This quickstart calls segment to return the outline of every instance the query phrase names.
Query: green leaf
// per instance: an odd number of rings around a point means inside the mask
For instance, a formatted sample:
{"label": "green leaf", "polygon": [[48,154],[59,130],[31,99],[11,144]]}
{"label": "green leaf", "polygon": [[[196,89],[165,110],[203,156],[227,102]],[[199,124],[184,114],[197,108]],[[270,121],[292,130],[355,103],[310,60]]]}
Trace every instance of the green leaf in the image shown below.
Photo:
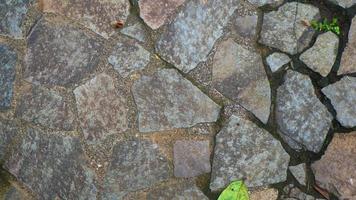
{"label": "green leaf", "polygon": [[218,199],[219,200],[249,200],[248,190],[243,181],[234,181],[230,183],[230,184],[220,195]]}

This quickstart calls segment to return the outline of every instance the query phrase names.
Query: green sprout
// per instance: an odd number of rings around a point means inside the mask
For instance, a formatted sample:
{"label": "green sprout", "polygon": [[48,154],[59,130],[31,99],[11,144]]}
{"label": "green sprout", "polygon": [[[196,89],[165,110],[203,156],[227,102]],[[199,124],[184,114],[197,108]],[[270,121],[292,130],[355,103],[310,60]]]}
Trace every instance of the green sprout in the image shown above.
{"label": "green sprout", "polygon": [[324,20],[321,22],[317,22],[319,21],[312,20],[310,24],[313,29],[320,31],[331,31],[338,35],[340,35],[340,27],[338,23],[338,19],[334,17],[330,23],[325,17]]}

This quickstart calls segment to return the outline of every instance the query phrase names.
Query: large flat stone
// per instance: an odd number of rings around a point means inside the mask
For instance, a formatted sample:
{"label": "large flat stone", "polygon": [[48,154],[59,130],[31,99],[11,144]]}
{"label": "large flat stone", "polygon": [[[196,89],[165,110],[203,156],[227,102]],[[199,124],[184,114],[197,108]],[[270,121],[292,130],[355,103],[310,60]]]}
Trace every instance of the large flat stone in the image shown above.
{"label": "large flat stone", "polygon": [[186,0],[154,0],[156,1],[148,0],[141,0],[137,3],[139,3],[140,12],[140,16],[144,21],[147,25],[153,29],[157,29],[166,23],[170,16],[176,11],[178,7],[182,5]]}
{"label": "large flat stone", "polygon": [[17,180],[33,192],[37,199],[55,199],[56,197],[62,199],[96,199],[95,173],[87,167],[83,150],[81,148],[80,139],[76,137],[64,136],[60,135],[64,133],[46,133],[38,129],[27,128],[23,139],[19,143],[16,149],[6,161],[4,165],[9,172],[17,178]]}
{"label": "large flat stone", "polygon": [[273,47],[290,54],[295,54],[298,52],[300,52],[308,46],[310,42],[315,31],[310,27],[305,26],[302,22],[303,19],[309,21],[313,20],[318,20],[320,17],[318,8],[308,4],[299,3],[295,2],[291,2],[283,5],[276,11],[269,12],[264,14],[260,40],[259,42],[268,46]]}
{"label": "large flat stone", "polygon": [[228,39],[219,45],[214,56],[213,65],[213,75],[212,79],[214,87],[225,96],[237,102],[250,111],[264,123],[267,123],[270,114],[271,98],[271,92],[269,83],[260,54],[254,50],[251,50],[234,42],[232,39]]}
{"label": "large flat stone", "polygon": [[231,181],[244,179],[248,187],[262,186],[285,181],[287,177],[287,170],[290,157],[283,148],[280,142],[273,137],[270,133],[265,130],[260,128],[252,122],[239,116],[232,115],[227,123],[217,135],[214,153],[212,172],[212,176],[210,184],[210,190],[215,191],[220,190],[227,186]]}
{"label": "large flat stone", "polygon": [[209,141],[194,141],[180,140],[175,142],[173,149],[174,159],[174,175],[177,177],[194,177],[205,173],[209,173],[211,171],[210,160],[210,156]]}
{"label": "large flat stone", "polygon": [[184,128],[191,127],[199,123],[214,122],[218,119],[220,107],[190,82],[187,80],[174,69],[161,69],[152,76],[148,77],[144,76],[133,84],[132,91],[138,110],[139,132],[163,131],[178,128]]}
{"label": "large flat stone", "polygon": [[343,126],[348,127],[356,127],[356,77],[345,76],[341,80],[322,89],[322,92],[330,99],[333,106],[337,113],[337,119]]}
{"label": "large flat stone", "polygon": [[6,109],[10,107],[11,105],[12,100],[13,96],[13,89],[15,78],[15,68],[17,60],[17,54],[13,49],[6,45],[0,44],[0,109]]}
{"label": "large flat stone", "polygon": [[20,118],[32,123],[54,129],[61,130],[73,130],[75,127],[75,115],[69,103],[62,95],[57,92],[35,86],[28,89],[22,93],[16,110],[16,115]]}
{"label": "large flat stone", "polygon": [[129,14],[129,10],[130,6],[129,0],[68,0],[65,1],[61,0],[44,0],[42,4],[43,4],[43,11],[48,12],[58,13],[73,19],[77,21],[83,25],[88,28],[107,39],[116,32],[115,28],[113,27],[112,23],[118,20],[121,20],[125,22]]}
{"label": "large flat stone", "polygon": [[328,190],[336,195],[341,199],[356,199],[356,155],[356,131],[347,134],[339,133],[335,134],[325,153],[321,159],[312,164],[312,169],[314,173],[317,183],[322,187]]}
{"label": "large flat stone", "polygon": [[288,70],[284,78],[284,83],[277,89],[276,116],[278,130],[282,138],[293,148],[297,150],[303,149],[315,152],[319,152],[323,144],[331,124],[332,116],[327,109],[319,100],[316,95],[311,81],[309,77],[294,71]]}
{"label": "large flat stone", "polygon": [[346,46],[342,55],[340,66],[340,68],[338,72],[338,74],[342,74],[355,73],[356,71],[356,65],[354,61],[356,56],[356,18],[355,16],[352,20],[352,21],[348,36],[348,42]]}
{"label": "large flat stone", "polygon": [[0,2],[0,35],[4,35],[9,36],[15,38],[21,38],[25,36],[25,34],[22,29],[23,22],[25,18],[30,6],[34,1],[35,0],[23,0],[9,1],[5,0]]}
{"label": "large flat stone", "polygon": [[147,200],[159,200],[157,199],[164,200],[208,200],[209,198],[204,195],[204,194],[195,184],[191,183],[182,183],[180,184],[175,184],[158,188],[148,192],[147,196]]}
{"label": "large flat stone", "polygon": [[129,192],[133,192],[142,189],[148,188],[169,178],[170,175],[168,163],[165,157],[160,153],[158,145],[147,140],[132,139],[127,141],[122,141],[116,144],[113,149],[112,158],[107,174],[105,176],[103,186],[103,200],[120,199]]}
{"label": "large flat stone", "polygon": [[135,71],[142,69],[149,63],[150,59],[150,53],[146,50],[140,45],[136,42],[131,40],[127,40],[127,41],[117,43],[116,47],[114,49],[108,59],[108,61],[121,76],[125,78]]}
{"label": "large flat stone", "polygon": [[79,122],[84,134],[85,139],[89,142],[99,141],[106,138],[107,136],[124,132],[128,127],[128,121],[127,117],[128,113],[128,108],[126,96],[121,92],[115,88],[114,81],[115,80],[108,75],[103,73],[96,76],[84,84],[78,87],[74,91],[78,112]]}
{"label": "large flat stone", "polygon": [[24,78],[28,81],[37,84],[43,84],[51,86],[55,85],[59,85],[63,86],[77,82],[89,73],[94,70],[99,61],[99,55],[102,50],[102,44],[97,41],[91,36],[79,29],[65,22],[51,21],[45,19],[41,19],[34,28],[28,39],[28,46],[26,54],[24,72]]}
{"label": "large flat stone", "polygon": [[18,125],[11,121],[5,120],[0,120],[0,163],[2,163],[4,158],[7,156],[8,151],[12,144],[13,139],[19,135],[20,133],[20,129],[18,126]]}
{"label": "large flat stone", "polygon": [[324,77],[328,75],[331,70],[336,58],[338,51],[339,38],[333,33],[329,31],[318,36],[314,46],[307,50],[300,56],[300,60],[304,62],[308,67],[324,76]]}
{"label": "large flat stone", "polygon": [[199,62],[205,61],[216,40],[222,36],[223,32],[223,28],[226,24],[236,8],[239,1],[233,0],[193,0],[188,2],[183,10],[179,12],[176,18],[168,27],[160,37],[156,45],[157,52],[164,59],[182,71],[186,73],[195,68]]}
{"label": "large flat stone", "polygon": [[331,2],[335,4],[336,5],[338,5],[344,8],[348,8],[351,7],[356,4],[356,0],[328,0]]}

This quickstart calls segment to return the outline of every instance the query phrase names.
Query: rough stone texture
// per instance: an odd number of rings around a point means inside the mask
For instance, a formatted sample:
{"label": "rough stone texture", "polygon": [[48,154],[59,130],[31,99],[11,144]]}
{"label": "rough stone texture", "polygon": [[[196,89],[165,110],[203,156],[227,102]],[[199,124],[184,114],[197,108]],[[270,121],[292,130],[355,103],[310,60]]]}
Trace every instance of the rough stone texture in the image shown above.
{"label": "rough stone texture", "polygon": [[206,200],[210,199],[206,197],[203,192],[192,183],[183,183],[181,184],[176,184],[168,186],[161,187],[153,190],[148,193],[147,196],[147,200]]}
{"label": "rough stone texture", "polygon": [[1,163],[6,155],[7,157],[8,148],[11,144],[13,139],[20,133],[20,129],[14,122],[2,120],[0,122],[0,161]]}
{"label": "rough stone texture", "polygon": [[74,121],[75,115],[73,111],[70,107],[69,102],[65,100],[63,96],[57,92],[35,86],[28,89],[21,94],[20,100],[17,107],[16,113],[17,117],[24,119],[26,121],[31,122],[35,124],[44,126],[50,128],[60,130],[73,130],[75,127]]}
{"label": "rough stone texture", "polygon": [[356,199],[356,156],[356,131],[349,133],[345,134],[339,133],[335,134],[325,153],[320,160],[312,164],[312,168],[318,185],[332,192],[336,195],[338,195],[340,199]]}
{"label": "rough stone texture", "polygon": [[116,89],[114,83],[114,79],[104,73],[103,73],[96,76],[84,84],[78,87],[74,91],[78,112],[80,125],[83,131],[85,139],[89,142],[93,142],[104,139],[106,136],[123,132],[128,129],[128,121],[127,117],[128,113],[128,108],[126,96]]}
{"label": "rough stone texture", "polygon": [[282,138],[293,148],[297,150],[304,149],[315,152],[319,152],[323,144],[331,124],[332,116],[327,109],[319,100],[316,95],[311,81],[309,77],[294,71],[288,70],[284,78],[284,83],[277,89],[276,116],[278,130]]}
{"label": "rough stone texture", "polygon": [[318,36],[314,46],[304,52],[300,57],[300,60],[304,62],[308,67],[324,76],[324,77],[328,75],[331,70],[336,58],[338,51],[339,38],[333,33],[329,31]]}
{"label": "rough stone texture", "polygon": [[270,55],[266,58],[266,61],[272,72],[276,72],[277,71],[282,67],[290,62],[291,60],[289,56],[283,53],[276,52]]}
{"label": "rough stone texture", "polygon": [[[31,199],[31,198],[27,196],[27,195],[23,193],[15,187],[14,186],[10,186],[4,194],[0,194],[0,198],[2,198],[4,200],[18,200]],[[3,188],[2,189],[3,191]]]}
{"label": "rough stone texture", "polygon": [[213,65],[213,75],[212,79],[214,87],[225,96],[237,102],[250,111],[264,123],[266,123],[270,114],[271,98],[271,93],[269,83],[264,68],[261,57],[258,53],[236,43],[232,39],[228,39],[220,44],[217,49],[217,51],[214,56]]}
{"label": "rough stone texture", "polygon": [[344,8],[348,8],[356,4],[356,0],[328,0],[331,2]]}
{"label": "rough stone texture", "polygon": [[[283,5],[276,11],[274,11],[264,14],[263,23],[261,33],[261,37],[260,42],[265,45],[279,49],[290,54],[296,54],[297,52],[301,52],[304,48],[308,46],[311,40],[314,33],[314,30],[310,27],[305,26],[302,22],[302,20],[308,20],[306,21],[316,20],[320,18],[319,12],[318,8],[308,4],[299,3],[295,2],[291,2]],[[295,15],[298,8],[297,17]]]}
{"label": "rough stone texture", "polygon": [[17,60],[17,53],[12,49],[6,45],[0,44],[0,109],[5,109],[10,107],[11,105],[13,94],[13,88],[15,77],[15,68]]}
{"label": "rough stone texture", "polygon": [[142,69],[149,63],[150,59],[150,53],[141,46],[136,42],[131,40],[127,40],[127,41],[117,43],[116,47],[115,48],[111,54],[108,59],[108,61],[114,68],[114,69],[118,71],[121,76],[125,78],[135,71]]}
{"label": "rough stone texture", "polygon": [[141,23],[136,23],[132,25],[124,28],[121,30],[121,34],[122,33],[137,40],[141,42],[145,42],[147,39],[147,34],[144,27]]}
{"label": "rough stone texture", "polygon": [[281,5],[283,2],[283,0],[246,0],[249,2],[254,5],[259,7],[267,5],[275,7]]}
{"label": "rough stone texture", "polygon": [[210,158],[209,141],[194,141],[180,140],[175,142],[173,149],[174,155],[174,175],[177,177],[194,177],[205,173],[209,173],[211,170],[210,162]]}
{"label": "rough stone texture", "polygon": [[184,9],[179,13],[174,21],[169,25],[167,29],[160,37],[156,45],[157,52],[161,55],[163,59],[174,65],[179,69],[186,73],[195,68],[199,62],[205,61],[209,52],[210,52],[216,40],[222,36],[223,32],[223,28],[228,22],[229,18],[237,7],[238,1],[234,0],[193,0],[188,2]]}
{"label": "rough stone texture", "polygon": [[191,127],[199,123],[214,122],[218,119],[220,107],[190,82],[173,69],[161,69],[152,76],[148,77],[144,76],[133,84],[132,90],[138,111],[139,128],[140,132],[145,132],[169,130],[176,128],[180,128]]}
{"label": "rough stone texture", "polygon": [[235,29],[234,29],[240,36],[252,39],[255,38],[256,34],[258,19],[258,18],[257,14],[251,14],[253,15],[237,16],[234,22]]}
{"label": "rough stone texture", "polygon": [[98,63],[98,57],[103,46],[92,37],[86,34],[81,30],[76,28],[71,25],[64,22],[50,22],[42,18],[35,27],[28,39],[28,47],[25,60],[26,64],[25,63],[24,77],[26,80],[36,84],[57,85],[66,85],[76,82],[93,70]]}
{"label": "rough stone texture", "polygon": [[186,0],[154,0],[156,1],[148,0],[141,0],[137,3],[139,3],[140,12],[140,16],[144,21],[147,25],[153,29],[157,29],[166,23],[170,16],[176,11],[178,7],[182,5]]}
{"label": "rough stone texture", "polygon": [[321,198],[316,198],[303,192],[298,188],[291,184],[290,184],[286,186],[285,186],[283,190],[285,194],[284,193],[281,197],[282,200],[326,200]]}
{"label": "rough stone texture", "polygon": [[74,0],[42,0],[43,10],[46,12],[51,12],[58,13],[76,20],[83,25],[88,28],[107,39],[116,32],[115,28],[113,27],[112,23],[118,20],[126,21],[129,13],[130,4],[128,0],[80,0],[82,1]]}
{"label": "rough stone texture", "polygon": [[165,180],[170,176],[168,163],[165,157],[160,153],[158,145],[147,140],[132,139],[127,141],[122,141],[116,144],[113,149],[112,159],[107,173],[104,179],[103,190],[103,199],[121,199],[126,193],[135,191],[153,186],[158,183]]}
{"label": "rough stone texture", "polygon": [[232,115],[229,120],[227,125],[217,134],[213,161],[212,176],[210,184],[210,190],[215,191],[222,189],[234,180],[244,179],[248,187],[254,187],[281,182],[286,180],[287,176],[287,169],[289,161],[289,156],[285,151],[279,141],[275,139],[272,135],[265,130],[260,128],[252,122],[239,116]]}
{"label": "rough stone texture", "polygon": [[37,199],[53,199],[57,197],[61,199],[96,199],[95,174],[86,166],[84,153],[81,147],[79,138],[67,136],[59,136],[63,133],[45,133],[39,129],[27,128],[26,133],[24,137],[19,144],[17,148],[6,161],[4,167],[20,182],[30,189],[37,197]]}
{"label": "rough stone texture", "polygon": [[301,185],[306,185],[306,180],[307,182],[306,175],[306,165],[307,164],[303,163],[295,166],[290,166],[289,169],[292,174],[297,180]]}
{"label": "rough stone texture", "polygon": [[253,191],[250,194],[250,200],[277,200],[278,196],[278,190],[273,188],[267,188],[269,189],[265,189]]}
{"label": "rough stone texture", "polygon": [[20,38],[24,37],[24,34],[22,30],[22,25],[25,17],[28,11],[30,4],[35,0],[23,0],[9,1],[4,0],[0,2],[0,35],[4,35],[16,38]]}
{"label": "rough stone texture", "polygon": [[348,42],[346,46],[342,55],[339,72],[337,73],[340,74],[355,73],[356,71],[356,65],[354,61],[355,61],[356,53],[356,18],[355,16],[352,20],[352,21],[348,36]]}
{"label": "rough stone texture", "polygon": [[322,92],[330,99],[333,106],[337,113],[337,119],[343,126],[348,127],[355,127],[356,125],[356,77],[345,76],[341,80],[322,89]]}

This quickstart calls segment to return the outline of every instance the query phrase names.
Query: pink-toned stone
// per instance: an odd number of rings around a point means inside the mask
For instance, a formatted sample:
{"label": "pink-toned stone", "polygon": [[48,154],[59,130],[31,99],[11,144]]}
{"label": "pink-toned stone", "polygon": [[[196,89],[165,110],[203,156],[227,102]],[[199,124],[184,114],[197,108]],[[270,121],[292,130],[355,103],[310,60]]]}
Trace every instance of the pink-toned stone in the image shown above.
{"label": "pink-toned stone", "polygon": [[250,197],[250,200],[276,200],[278,197],[278,190],[273,188],[265,188],[267,189],[262,189],[254,191],[252,191],[249,197]]}
{"label": "pink-toned stone", "polygon": [[356,131],[349,133],[337,133],[332,140],[323,156],[320,160],[311,165],[315,175],[315,178],[319,186],[320,186],[339,196],[339,198],[344,200],[349,199],[356,199],[356,135]]}
{"label": "pink-toned stone", "polygon": [[128,128],[128,122],[127,117],[128,109],[126,97],[114,87],[114,79],[105,73],[101,73],[83,85],[77,87],[74,91],[78,112],[80,125],[83,131],[85,138],[86,139],[91,142],[98,141],[104,139],[106,136],[123,132]]}
{"label": "pink-toned stone", "polygon": [[140,10],[140,14],[141,18],[145,21],[145,23],[153,29],[157,29],[162,26],[166,22],[169,17],[169,16],[173,14],[177,8],[185,2],[185,0],[140,0],[139,3]]}
{"label": "pink-toned stone", "polygon": [[356,17],[354,17],[349,31],[348,38],[348,42],[346,46],[342,55],[340,66],[340,68],[338,72],[338,74],[342,74],[355,73],[356,71],[356,65],[355,61],[356,55]]}
{"label": "pink-toned stone", "polygon": [[116,32],[115,28],[112,26],[112,22],[119,20],[126,21],[127,17],[129,14],[129,9],[130,5],[129,0],[42,0],[43,12],[49,12],[58,13],[78,21],[86,27],[97,33],[105,38],[107,38]]}

